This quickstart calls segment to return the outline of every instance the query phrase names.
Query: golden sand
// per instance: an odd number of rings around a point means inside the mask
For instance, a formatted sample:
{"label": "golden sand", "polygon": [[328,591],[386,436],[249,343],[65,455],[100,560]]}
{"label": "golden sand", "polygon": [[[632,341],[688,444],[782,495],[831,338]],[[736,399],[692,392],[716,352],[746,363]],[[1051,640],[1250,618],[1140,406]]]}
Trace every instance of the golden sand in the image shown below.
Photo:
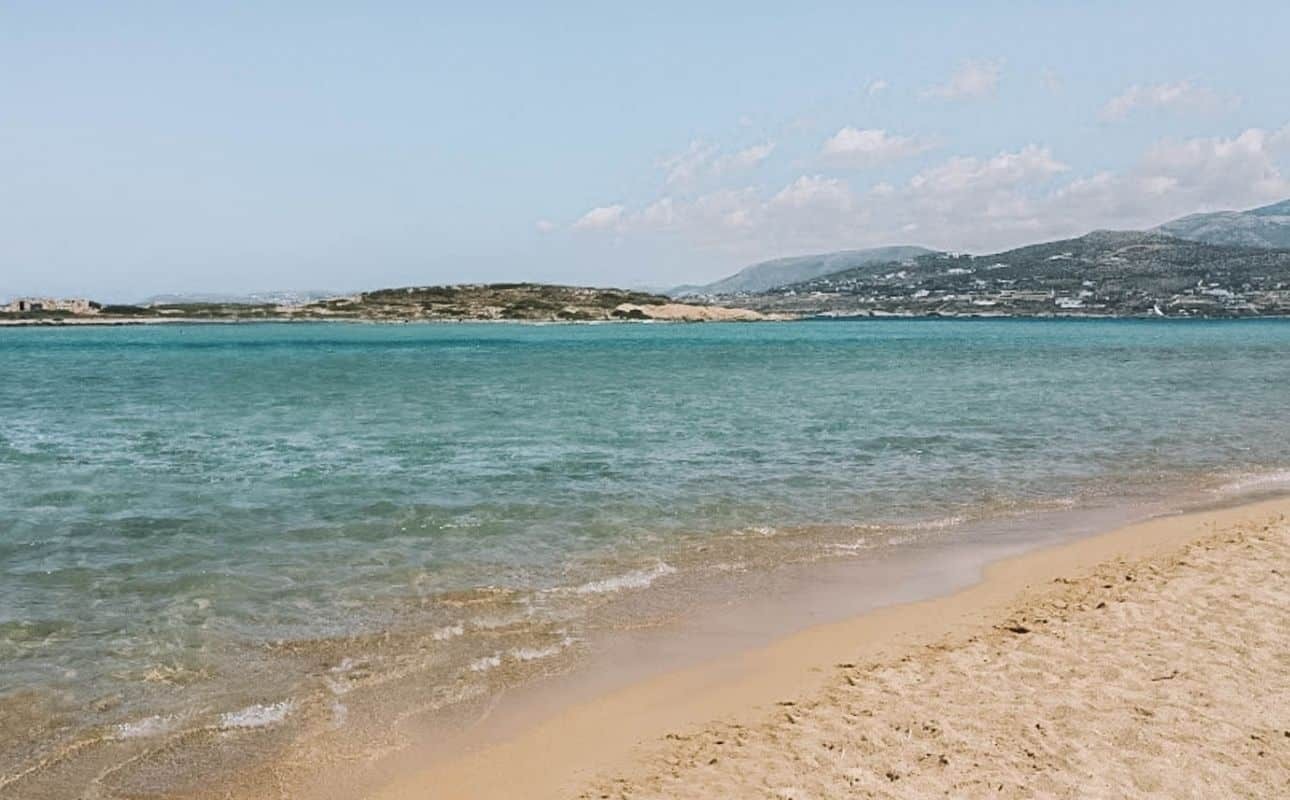
{"label": "golden sand", "polygon": [[1278,500],[1231,509],[1164,518],[996,564],[979,585],[949,597],[889,608],[847,622],[813,628],[760,650],[658,677],[565,710],[502,742],[400,774],[372,796],[390,800],[418,798],[538,798],[1129,797],[1288,797],[1290,789],[1290,502]]}

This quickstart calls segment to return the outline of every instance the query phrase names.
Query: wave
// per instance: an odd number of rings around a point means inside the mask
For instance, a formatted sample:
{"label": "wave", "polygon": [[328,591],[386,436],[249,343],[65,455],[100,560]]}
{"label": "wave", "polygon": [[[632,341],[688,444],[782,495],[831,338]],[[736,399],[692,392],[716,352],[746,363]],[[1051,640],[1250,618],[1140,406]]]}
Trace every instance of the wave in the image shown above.
{"label": "wave", "polygon": [[295,705],[293,701],[281,701],[273,704],[260,704],[249,706],[240,710],[223,714],[219,719],[219,727],[224,730],[239,729],[250,729],[268,727],[284,721],[293,709]]}
{"label": "wave", "polygon": [[567,637],[559,643],[541,648],[520,647],[511,651],[510,656],[520,662],[528,662],[552,657],[557,655],[567,648],[574,640]]}
{"label": "wave", "polygon": [[958,515],[944,517],[918,521],[895,526],[902,530],[913,531],[932,531],[943,530],[959,526],[967,521],[967,517]]}
{"label": "wave", "polygon": [[612,577],[588,582],[571,590],[576,594],[584,595],[613,593],[628,589],[637,589],[649,587],[659,578],[676,573],[676,569],[670,565],[660,560],[651,568],[638,570]]}
{"label": "wave", "polygon": [[471,662],[468,668],[474,672],[486,672],[501,665],[501,654],[493,654],[493,655],[481,657]]}
{"label": "wave", "polygon": [[1235,474],[1230,481],[1218,487],[1217,492],[1223,494],[1236,494],[1253,489],[1290,485],[1290,469],[1277,469],[1273,470],[1239,473]]}
{"label": "wave", "polygon": [[852,542],[846,543],[831,543],[826,545],[827,549],[838,552],[847,552],[852,553],[874,548],[867,538],[862,537]]}

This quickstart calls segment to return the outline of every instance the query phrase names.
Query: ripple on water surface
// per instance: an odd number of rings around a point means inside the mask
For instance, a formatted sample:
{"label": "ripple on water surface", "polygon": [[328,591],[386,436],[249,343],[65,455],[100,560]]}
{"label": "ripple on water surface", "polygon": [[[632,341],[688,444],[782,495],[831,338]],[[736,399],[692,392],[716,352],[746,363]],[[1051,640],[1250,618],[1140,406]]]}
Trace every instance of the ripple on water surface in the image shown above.
{"label": "ripple on water surface", "polygon": [[244,326],[0,332],[0,371],[24,378],[0,382],[0,733],[0,796],[55,797],[110,770],[112,792],[180,790],[173,776],[249,766],[313,740],[306,732],[368,730],[363,747],[397,746],[389,719],[483,701],[499,687],[568,669],[604,631],[673,618],[705,597],[753,585],[767,570],[822,559],[869,558],[954,537],[980,520],[1202,486],[1222,495],[1288,487],[1290,323],[902,322],[726,326]]}

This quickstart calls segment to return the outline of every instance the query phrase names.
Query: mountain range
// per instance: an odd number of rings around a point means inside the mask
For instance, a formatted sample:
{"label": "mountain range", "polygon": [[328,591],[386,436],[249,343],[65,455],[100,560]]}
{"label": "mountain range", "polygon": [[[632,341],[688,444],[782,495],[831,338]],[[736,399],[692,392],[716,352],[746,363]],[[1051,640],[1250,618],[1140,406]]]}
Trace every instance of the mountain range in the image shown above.
{"label": "mountain range", "polygon": [[[721,296],[763,293],[808,282],[815,279],[852,273],[847,279],[853,279],[869,267],[879,268],[884,273],[891,264],[910,264],[927,256],[946,255],[924,247],[906,245],[846,251],[776,259],[753,264],[725,278],[705,285],[677,287],[669,292],[672,296]],[[1212,245],[1249,248],[1290,248],[1290,199],[1273,204],[1245,211],[1224,211],[1191,215],[1165,223],[1141,235],[1153,234]],[[1105,232],[1091,235],[1086,242],[1105,244],[1108,240]],[[1058,242],[1031,246],[1042,249]],[[1206,251],[1207,256],[1216,256],[1216,251]],[[1016,252],[1029,250],[1021,247]]]}
{"label": "mountain range", "polygon": [[729,300],[762,312],[822,316],[1191,316],[1214,317],[1290,315],[1290,250],[1213,244],[1182,239],[1154,231],[1097,231],[1077,238],[1037,244],[989,255],[934,253],[901,263],[870,264]]}
{"label": "mountain range", "polygon": [[1156,230],[1176,237],[1216,244],[1276,248],[1290,248],[1290,199],[1277,203],[1245,211],[1223,211],[1190,215],[1161,225]]}
{"label": "mountain range", "polygon": [[761,262],[744,268],[730,276],[706,285],[677,287],[668,293],[674,296],[721,295],[763,292],[778,287],[871,264],[884,264],[906,261],[935,251],[920,246],[888,246],[876,248],[783,258]]}

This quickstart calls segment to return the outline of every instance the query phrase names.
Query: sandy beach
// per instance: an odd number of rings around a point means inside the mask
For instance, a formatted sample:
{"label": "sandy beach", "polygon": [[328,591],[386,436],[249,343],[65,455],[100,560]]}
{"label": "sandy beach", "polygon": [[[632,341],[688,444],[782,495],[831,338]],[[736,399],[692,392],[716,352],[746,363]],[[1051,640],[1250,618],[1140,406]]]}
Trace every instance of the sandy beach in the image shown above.
{"label": "sandy beach", "polygon": [[948,597],[893,607],[844,622],[810,629],[766,648],[648,680],[555,714],[502,741],[396,776],[371,796],[389,800],[434,797],[724,798],[941,797],[1275,797],[1290,793],[1290,500],[1270,500],[1234,508],[1161,518],[995,564],[978,585]]}
{"label": "sandy beach", "polygon": [[1290,798],[1290,461],[1290,1],[1241,8],[1182,3],[617,4],[374,4],[317,11],[283,3],[0,3],[0,108],[5,109],[0,292],[0,800],[833,800],[837,798]]}

